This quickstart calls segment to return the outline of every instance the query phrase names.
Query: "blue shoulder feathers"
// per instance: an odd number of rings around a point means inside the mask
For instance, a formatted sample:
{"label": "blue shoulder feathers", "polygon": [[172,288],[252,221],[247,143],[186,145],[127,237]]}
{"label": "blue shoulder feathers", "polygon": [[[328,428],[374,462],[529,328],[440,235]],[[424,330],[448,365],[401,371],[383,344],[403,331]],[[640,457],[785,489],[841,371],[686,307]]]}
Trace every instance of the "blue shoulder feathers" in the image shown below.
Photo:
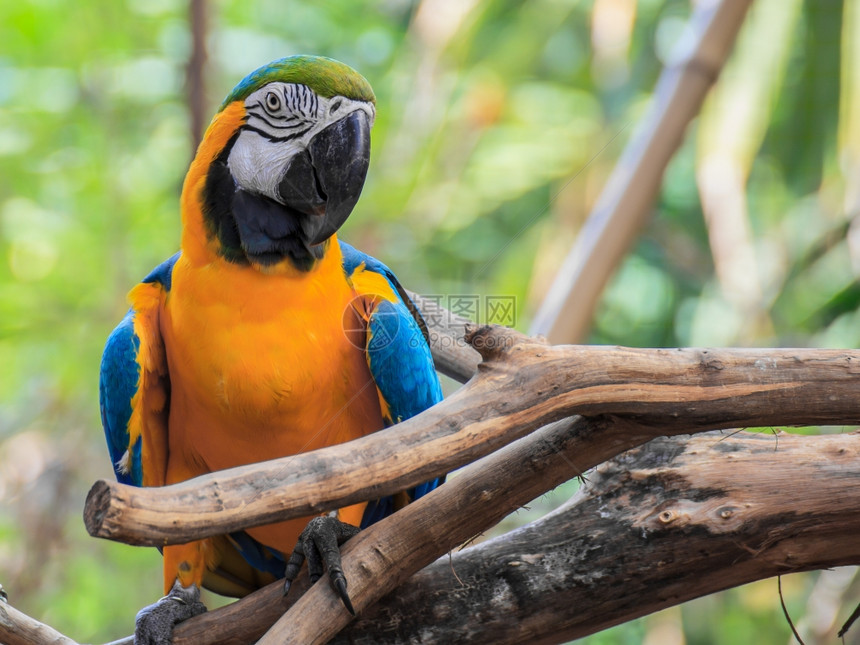
{"label": "blue shoulder feathers", "polygon": [[388,408],[387,423],[397,423],[416,415],[442,400],[442,393],[427,339],[426,326],[417,309],[391,271],[381,262],[341,242],[346,275],[352,275],[363,263],[365,270],[383,275],[397,300],[393,301],[379,299],[370,317],[367,344],[367,358],[373,378]]}
{"label": "blue shoulder feathers", "polygon": [[165,291],[170,292],[172,285],[172,277],[173,267],[182,253],[178,252],[154,268],[142,281],[144,283],[158,283],[162,285]]}

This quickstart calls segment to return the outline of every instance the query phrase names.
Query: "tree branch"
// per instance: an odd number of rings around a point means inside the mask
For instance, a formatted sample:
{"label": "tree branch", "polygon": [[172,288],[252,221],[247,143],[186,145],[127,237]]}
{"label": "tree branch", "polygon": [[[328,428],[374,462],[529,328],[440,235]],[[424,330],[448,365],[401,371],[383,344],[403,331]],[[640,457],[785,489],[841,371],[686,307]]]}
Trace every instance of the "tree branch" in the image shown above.
{"label": "tree branch", "polygon": [[77,643],[48,626],[24,614],[10,605],[5,601],[0,601],[0,642],[4,645],[77,645]]}
{"label": "tree branch", "polygon": [[[604,461],[626,442],[634,443],[661,434],[658,430],[607,417],[596,419],[565,420],[547,427],[469,467],[447,484],[388,519],[369,528],[346,545],[344,562],[354,606],[361,610],[405,580],[409,568],[416,570],[483,530],[541,493]],[[255,639],[293,603],[281,601],[281,584],[276,583],[229,606],[193,619],[177,627],[175,643],[240,643]],[[305,598],[303,607],[283,618],[281,625],[287,632],[296,634],[297,642],[323,640],[349,621],[349,617],[323,579]],[[326,626],[332,628],[323,635],[313,632],[321,626],[315,618],[320,610],[327,612]],[[691,431],[679,421],[672,427],[663,428],[666,433],[685,433]],[[847,463],[856,463],[857,447],[843,453]],[[771,453],[759,451],[752,458],[768,461]],[[711,439],[717,450],[724,447],[743,448],[740,444],[719,444]],[[782,465],[784,469],[779,485],[795,471]],[[687,451],[690,458],[705,451],[692,449]],[[791,440],[780,434],[779,446]],[[776,440],[769,438],[771,451],[777,446]],[[302,613],[309,605],[314,611]],[[762,469],[763,476],[773,471]],[[774,484],[760,484],[764,489]]]}
{"label": "tree branch", "polygon": [[[700,596],[772,576],[805,570],[860,564],[860,496],[845,494],[860,485],[860,434],[816,436],[740,434],[729,436],[711,433],[690,438],[661,438],[616,458],[589,475],[588,483],[568,504],[535,523],[431,564],[359,617],[333,643],[397,643],[408,642],[533,643],[555,643],[575,639]],[[421,637],[432,627],[431,640]]]}
{"label": "tree branch", "polygon": [[540,426],[572,414],[620,414],[649,419],[654,426],[683,416],[687,423],[703,427],[790,423],[794,424],[844,422],[860,418],[856,402],[856,375],[860,367],[860,352],[833,350],[650,350],[606,347],[546,346],[503,328],[480,328],[468,340],[485,355],[477,376],[454,395],[413,419],[358,440],[317,451],[218,472],[175,485],[156,488],[138,488],[107,481],[96,482],[87,499],[84,519],[91,534],[135,544],[162,545],[217,535],[243,528],[308,515],[396,492],[448,472],[490,452]]}
{"label": "tree branch", "polygon": [[[358,543],[346,545],[347,562],[358,562],[364,578],[364,590],[351,577],[350,594],[365,608],[424,564],[495,523],[498,519],[545,491],[620,452],[661,434],[690,431],[682,413],[670,413],[660,428],[652,417],[642,416],[639,424],[623,418],[563,419],[474,464],[435,492],[436,498],[427,497],[396,514],[397,521],[370,528],[363,546],[353,553]],[[697,350],[658,350],[661,356],[680,354],[700,356],[698,371],[706,374],[704,386],[714,393],[723,385],[733,388],[747,380],[772,385],[780,379],[762,375],[783,368],[786,360],[798,368],[808,360],[812,361],[802,369],[831,371],[836,363],[844,366],[835,372],[847,372],[825,386],[820,372],[811,391],[798,392],[791,383],[782,383],[789,389],[774,398],[763,389],[761,405],[762,424],[783,423],[775,418],[767,419],[768,413],[799,423],[844,423],[857,418],[859,412],[846,400],[857,357],[848,352],[818,353],[783,351],[783,363],[777,361],[773,351],[766,351],[751,363],[753,376],[740,377],[736,367],[737,353],[728,352],[734,359],[726,361],[722,353]],[[288,599],[282,598],[281,583],[275,583],[229,606],[189,620],[177,627],[174,638],[175,644],[244,643],[257,638],[291,606],[308,583],[304,573],[296,582]],[[450,363],[463,376],[471,370],[469,348],[455,338],[443,344],[457,348]],[[397,571],[368,567],[365,550],[404,565]],[[735,400],[730,397],[722,402],[737,417],[737,403],[741,400],[748,416],[754,414],[748,406],[756,397]],[[811,401],[834,395],[830,405],[818,404],[809,410],[801,397],[816,392]],[[616,361],[605,362],[597,355],[598,363],[610,371],[627,360],[619,354]],[[682,370],[673,377],[688,386],[698,380]],[[419,557],[406,556],[391,547],[391,542],[415,550]],[[324,600],[332,595],[324,583],[314,589]],[[538,344],[539,352],[560,350],[576,352],[579,348],[549,348]],[[717,415],[711,427],[725,426],[725,416]],[[521,393],[529,378],[522,378],[514,391]],[[695,406],[688,406],[692,415],[707,416]],[[647,383],[660,382],[660,378],[648,372]],[[342,622],[332,626],[333,634],[349,617],[337,616]],[[436,328],[439,334],[454,334],[450,328]],[[582,378],[601,380],[599,371]],[[407,517],[403,513],[411,508],[418,515]],[[337,603],[331,615],[336,617],[341,608]],[[597,351],[613,354],[613,348],[604,348]],[[472,506],[477,498],[482,504],[477,510]],[[434,533],[423,530],[429,526],[436,527]],[[794,374],[800,380],[812,375]],[[637,353],[650,350],[619,350]],[[719,398],[709,397],[710,405]]]}
{"label": "tree branch", "polygon": [[[616,347],[548,346],[505,328],[473,328],[467,340],[484,355],[476,376],[445,401],[401,424],[354,441],[303,454],[222,471],[174,485],[155,488],[139,488],[102,480],[89,493],[84,516],[90,534],[134,544],[161,545],[188,541],[291,518],[305,516],[398,492],[465,465],[546,424],[574,414],[622,414],[657,427],[681,418],[692,427],[706,428],[769,424],[845,423],[860,419],[856,390],[860,352],[844,350],[760,350],[636,349]],[[615,453],[636,444],[625,444]]]}

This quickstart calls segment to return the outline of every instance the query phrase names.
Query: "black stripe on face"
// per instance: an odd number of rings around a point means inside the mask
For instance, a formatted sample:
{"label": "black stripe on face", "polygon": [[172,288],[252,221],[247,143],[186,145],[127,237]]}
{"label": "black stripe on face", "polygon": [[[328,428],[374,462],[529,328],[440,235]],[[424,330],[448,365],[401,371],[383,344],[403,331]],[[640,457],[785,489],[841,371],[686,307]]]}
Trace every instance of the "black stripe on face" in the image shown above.
{"label": "black stripe on face", "polygon": [[283,93],[287,109],[295,114],[310,118],[315,118],[318,113],[318,98],[315,92],[305,85],[301,84],[289,84],[284,86]]}
{"label": "black stripe on face", "polygon": [[254,117],[259,119],[274,129],[284,130],[288,130],[302,127],[306,125],[305,121],[297,117],[293,117],[283,120],[284,123],[295,122],[293,125],[280,125],[269,120],[264,113],[260,113],[256,111],[251,111],[250,108],[247,114],[250,117]]}
{"label": "black stripe on face", "polygon": [[275,136],[251,125],[246,123],[240,127],[242,129],[254,132],[272,142],[287,142],[299,138],[311,130],[313,127],[312,125],[298,132],[282,137]]}
{"label": "black stripe on face", "polygon": [[297,110],[296,93],[295,91],[289,92],[289,86],[286,86],[284,92],[285,90],[285,97],[287,100],[287,104],[290,108],[290,110],[294,112]]}

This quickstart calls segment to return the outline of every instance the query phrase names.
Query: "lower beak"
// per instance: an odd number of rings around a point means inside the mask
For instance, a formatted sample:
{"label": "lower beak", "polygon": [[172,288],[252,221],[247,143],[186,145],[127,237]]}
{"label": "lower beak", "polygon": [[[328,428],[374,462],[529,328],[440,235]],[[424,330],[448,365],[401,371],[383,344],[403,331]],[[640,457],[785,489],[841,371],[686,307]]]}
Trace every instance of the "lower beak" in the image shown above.
{"label": "lower beak", "polygon": [[303,228],[308,234],[310,245],[316,245],[325,241],[339,229],[349,216],[358,200],[366,177],[370,154],[370,124],[367,114],[362,110],[357,110],[328,126],[313,138],[305,151],[296,155],[293,159],[278,187],[282,203],[311,217]]}

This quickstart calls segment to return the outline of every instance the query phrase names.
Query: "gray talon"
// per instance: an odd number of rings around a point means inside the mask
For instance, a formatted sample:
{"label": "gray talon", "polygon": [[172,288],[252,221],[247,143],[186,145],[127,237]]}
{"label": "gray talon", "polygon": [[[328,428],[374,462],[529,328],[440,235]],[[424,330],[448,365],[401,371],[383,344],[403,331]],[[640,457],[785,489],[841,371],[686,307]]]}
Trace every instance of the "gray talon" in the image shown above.
{"label": "gray talon", "polygon": [[357,616],[347,592],[347,582],[342,573],[337,577],[333,577],[332,582],[336,589],[344,605],[352,616]]}
{"label": "gray talon", "polygon": [[205,606],[200,600],[200,590],[195,584],[186,588],[177,580],[168,595],[160,599],[155,603],[144,608],[137,614],[134,641],[135,645],[170,645],[175,625],[193,616],[199,615],[207,610]]}
{"label": "gray talon", "polygon": [[331,584],[347,609],[354,617],[356,613],[347,592],[347,580],[343,573],[339,547],[359,532],[359,528],[339,521],[333,514],[314,518],[308,524],[300,536],[297,544],[288,561],[285,574],[284,595],[288,592],[303,563],[307,558],[309,579],[313,583],[321,578],[325,567],[329,572]]}

